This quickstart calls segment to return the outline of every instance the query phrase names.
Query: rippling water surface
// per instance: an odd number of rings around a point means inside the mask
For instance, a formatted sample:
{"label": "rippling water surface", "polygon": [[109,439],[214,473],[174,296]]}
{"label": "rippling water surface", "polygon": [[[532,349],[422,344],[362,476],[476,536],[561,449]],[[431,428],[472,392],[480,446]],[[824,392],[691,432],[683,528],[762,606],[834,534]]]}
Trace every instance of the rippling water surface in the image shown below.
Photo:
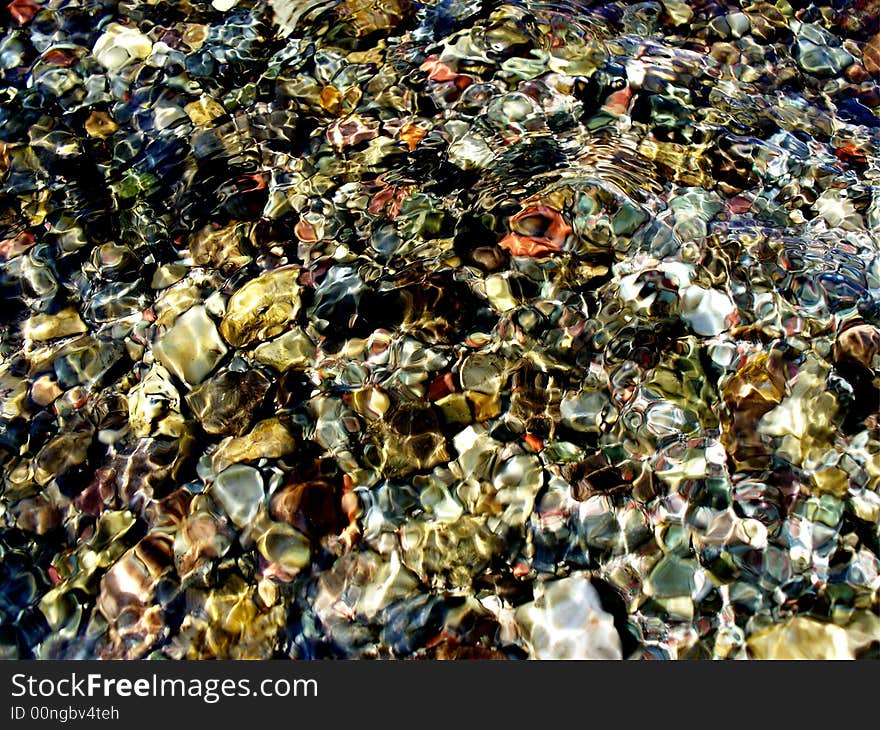
{"label": "rippling water surface", "polygon": [[0,10],[0,578],[0,656],[11,658],[852,658],[877,653],[880,532],[880,266],[880,4],[687,0],[635,3],[426,0],[338,0],[142,3],[15,0]]}

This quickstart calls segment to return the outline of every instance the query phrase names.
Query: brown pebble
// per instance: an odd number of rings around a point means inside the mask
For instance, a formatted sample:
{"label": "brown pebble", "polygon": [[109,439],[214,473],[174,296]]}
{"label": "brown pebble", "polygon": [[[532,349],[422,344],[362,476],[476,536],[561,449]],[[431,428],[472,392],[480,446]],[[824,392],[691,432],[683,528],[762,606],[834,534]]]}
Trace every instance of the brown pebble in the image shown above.
{"label": "brown pebble", "polygon": [[85,123],[85,129],[88,135],[95,138],[105,139],[110,136],[117,130],[118,126],[107,112],[97,111],[93,111],[87,119]]}
{"label": "brown pebble", "polygon": [[717,42],[712,45],[710,53],[711,57],[721,63],[728,65],[734,65],[740,62],[740,51],[734,44],[725,42]]}
{"label": "brown pebble", "polygon": [[857,94],[858,101],[865,106],[873,109],[880,106],[880,91],[875,84],[871,88]]}
{"label": "brown pebble", "polygon": [[493,271],[502,267],[506,262],[508,258],[507,254],[499,247],[493,245],[479,247],[470,252],[470,257],[474,263],[486,271]]}
{"label": "brown pebble", "polygon": [[880,351],[880,331],[872,325],[861,323],[850,327],[839,334],[834,346],[835,361],[839,363],[846,362],[860,365],[868,369],[873,369],[875,361]]}
{"label": "brown pebble", "polygon": [[36,379],[31,388],[31,399],[39,406],[46,407],[56,400],[63,392],[56,382],[47,374]]}
{"label": "brown pebble", "polygon": [[867,72],[876,78],[880,75],[880,33],[870,39],[864,48],[862,54],[862,61]]}
{"label": "brown pebble", "polygon": [[869,80],[871,77],[865,67],[858,63],[854,63],[845,70],[845,78],[852,83],[862,83]]}

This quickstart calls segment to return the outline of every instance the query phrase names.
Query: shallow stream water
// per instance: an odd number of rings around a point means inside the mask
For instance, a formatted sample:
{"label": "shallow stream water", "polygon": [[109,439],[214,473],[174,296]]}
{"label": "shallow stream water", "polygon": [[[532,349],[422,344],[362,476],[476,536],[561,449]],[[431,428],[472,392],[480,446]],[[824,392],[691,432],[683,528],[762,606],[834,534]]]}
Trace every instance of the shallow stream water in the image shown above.
{"label": "shallow stream water", "polygon": [[0,10],[0,651],[5,658],[846,658],[875,656],[879,645],[880,406],[880,3],[693,0],[633,3],[428,0],[141,2],[13,0]]}

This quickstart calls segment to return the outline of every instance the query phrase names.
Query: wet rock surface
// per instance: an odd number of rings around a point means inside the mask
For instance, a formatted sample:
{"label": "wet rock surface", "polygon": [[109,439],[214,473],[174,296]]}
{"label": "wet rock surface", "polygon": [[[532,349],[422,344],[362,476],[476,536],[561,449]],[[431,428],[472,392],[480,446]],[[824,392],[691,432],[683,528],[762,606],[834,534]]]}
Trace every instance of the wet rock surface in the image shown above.
{"label": "wet rock surface", "polygon": [[880,640],[880,329],[880,15],[877,4],[677,0],[627,3],[480,0],[126,3],[22,0],[0,7],[0,527],[0,658],[631,658],[818,659],[872,657]]}

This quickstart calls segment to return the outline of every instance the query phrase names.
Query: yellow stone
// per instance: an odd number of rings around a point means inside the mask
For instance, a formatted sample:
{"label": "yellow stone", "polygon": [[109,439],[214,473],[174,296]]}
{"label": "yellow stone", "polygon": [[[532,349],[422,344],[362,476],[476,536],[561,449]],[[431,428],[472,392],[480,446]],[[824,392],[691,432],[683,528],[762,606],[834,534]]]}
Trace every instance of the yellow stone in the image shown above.
{"label": "yellow stone", "polygon": [[471,422],[472,418],[471,412],[466,397],[461,393],[452,393],[438,400],[436,404],[440,409],[444,418],[447,423],[454,423],[467,424]]}
{"label": "yellow stone", "polygon": [[257,547],[262,556],[267,560],[278,565],[286,571],[292,571],[301,569],[309,564],[310,556],[309,541],[304,535],[286,523],[273,522],[270,528],[260,535],[257,541]]}
{"label": "yellow stone", "polygon": [[93,111],[87,119],[84,125],[86,133],[93,138],[105,139],[113,134],[119,127],[107,112]]}
{"label": "yellow stone", "polygon": [[489,301],[498,311],[504,312],[516,308],[517,303],[513,296],[507,279],[500,275],[493,275],[488,277],[485,284],[486,294]]}
{"label": "yellow stone", "polygon": [[664,610],[673,621],[692,621],[694,616],[694,607],[693,602],[689,596],[679,596],[677,597],[659,598],[655,600]]}
{"label": "yellow stone", "polygon": [[662,3],[667,13],[673,21],[675,25],[682,25],[689,22],[693,16],[693,10],[682,0],[662,0]]}
{"label": "yellow stone", "polygon": [[54,314],[35,314],[26,321],[23,328],[24,336],[33,341],[46,341],[68,336],[85,333],[88,329],[76,310],[72,308],[66,308]]}
{"label": "yellow stone", "polygon": [[278,335],[296,318],[300,308],[300,287],[298,283],[299,269],[295,267],[284,267],[269,272],[249,281],[230,298],[226,314],[221,323],[220,332],[226,341],[234,347],[243,347]]}
{"label": "yellow stone", "polygon": [[480,422],[493,418],[500,414],[501,410],[500,397],[497,393],[490,395],[485,394],[474,391],[468,391],[467,398],[473,403],[476,420]]}
{"label": "yellow stone", "polygon": [[385,414],[390,406],[390,400],[387,395],[377,388],[373,387],[361,388],[353,394],[352,401],[352,406],[358,414],[369,420],[376,420],[382,418]]}
{"label": "yellow stone", "polygon": [[197,385],[211,373],[228,350],[217,334],[217,329],[208,315],[205,307],[200,305],[193,307],[176,319],[174,325],[153,343],[152,351],[156,359],[168,370],[190,386]]}
{"label": "yellow stone", "polygon": [[184,106],[184,111],[194,124],[198,126],[203,126],[207,125],[217,118],[226,114],[225,110],[218,102],[203,95],[199,99]]}
{"label": "yellow stone", "polygon": [[315,352],[315,346],[305,333],[299,328],[294,328],[274,339],[258,346],[254,351],[254,356],[258,362],[269,366],[281,372],[293,369],[304,369],[313,359]]}
{"label": "yellow stone", "polygon": [[786,622],[772,626],[751,636],[747,642],[748,651],[753,658],[771,660],[841,660],[854,658],[845,629],[830,623],[824,623],[809,617],[796,616]]}
{"label": "yellow stone", "polygon": [[342,95],[337,88],[331,85],[323,88],[320,95],[320,102],[322,107],[331,114],[337,114],[341,108]]}
{"label": "yellow stone", "polygon": [[212,457],[212,465],[215,471],[220,472],[232,464],[247,461],[252,461],[264,458],[279,458],[291,453],[295,447],[294,438],[278,418],[272,418],[257,423],[249,434],[239,437],[228,437],[221,442]]}
{"label": "yellow stone", "polygon": [[828,493],[841,499],[847,495],[849,487],[849,478],[846,472],[836,467],[830,467],[817,470],[813,473],[812,478],[818,493]]}
{"label": "yellow stone", "polygon": [[27,379],[15,376],[8,366],[0,369],[0,416],[7,419],[14,419],[21,414],[24,401],[27,395],[28,389]]}

